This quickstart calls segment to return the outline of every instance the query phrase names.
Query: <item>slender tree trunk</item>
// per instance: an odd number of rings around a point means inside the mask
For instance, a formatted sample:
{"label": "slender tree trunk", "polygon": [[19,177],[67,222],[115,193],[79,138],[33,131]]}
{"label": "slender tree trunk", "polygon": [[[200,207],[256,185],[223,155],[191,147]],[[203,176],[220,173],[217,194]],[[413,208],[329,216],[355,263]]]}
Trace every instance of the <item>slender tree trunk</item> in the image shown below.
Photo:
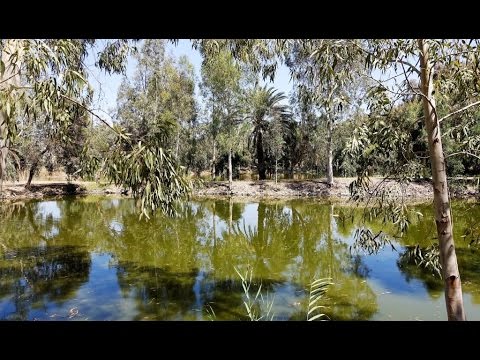
{"label": "slender tree trunk", "polygon": [[215,169],[216,157],[216,142],[214,138],[213,143],[213,148],[212,165],[212,180],[215,180],[216,168]]}
{"label": "slender tree trunk", "polygon": [[31,184],[32,181],[36,171],[37,171],[39,163],[42,157],[48,150],[48,145],[38,156],[37,158],[30,168],[27,182],[25,186],[26,189],[30,188]]}
{"label": "slender tree trunk", "polygon": [[330,186],[334,185],[333,184],[333,157],[332,140],[333,126],[333,122],[330,116],[328,114],[327,116],[327,177],[327,184]]}
{"label": "slender tree trunk", "polygon": [[232,190],[232,185],[233,181],[232,172],[232,148],[230,148],[228,154],[228,174],[229,188],[231,192]]}
{"label": "slender tree trunk", "polygon": [[212,208],[212,214],[213,232],[213,245],[215,249],[216,243],[216,223],[215,219],[216,213],[216,204],[214,200]]}
{"label": "slender tree trunk", "polygon": [[330,204],[329,221],[328,234],[327,238],[329,255],[329,277],[333,279],[334,277],[334,259],[335,257],[333,247],[333,237],[334,215],[334,203]]}
{"label": "slender tree trunk", "polygon": [[32,165],[30,169],[27,182],[25,186],[26,189],[30,188],[31,184],[32,181],[34,176],[37,169],[37,167],[36,165]]}
{"label": "slender tree trunk", "polygon": [[263,133],[261,129],[260,129],[257,135],[256,141],[257,159],[258,165],[257,163],[258,168],[259,180],[265,180],[266,178],[266,172],[264,155],[263,144]]}
{"label": "slender tree trunk", "polygon": [[259,245],[260,247],[264,245],[266,241],[265,236],[265,224],[266,210],[266,206],[264,202],[260,202],[258,205],[257,214],[258,215],[257,219],[258,239],[260,244]]}
{"label": "slender tree trunk", "polygon": [[440,252],[440,257],[445,285],[445,296],[448,320],[465,320],[461,283],[454,243],[453,234],[453,228],[450,205],[445,162],[443,151],[440,128],[436,111],[436,106],[434,94],[433,75],[434,70],[433,65],[429,57],[429,45],[423,40],[419,38],[418,43],[420,51],[421,81],[423,106],[425,117],[425,121],[428,137],[428,144],[432,170],[432,174],[434,193],[434,209]]}
{"label": "slender tree trunk", "polygon": [[278,165],[278,161],[276,158],[275,163],[275,184],[277,184],[278,180],[278,174],[277,169]]}
{"label": "slender tree trunk", "polygon": [[7,123],[7,116],[5,111],[1,110],[0,113],[0,195],[3,189],[3,181],[5,176],[6,166],[6,160],[9,149],[9,143]]}
{"label": "slender tree trunk", "polygon": [[229,237],[231,237],[233,221],[233,200],[231,196],[229,199]]}

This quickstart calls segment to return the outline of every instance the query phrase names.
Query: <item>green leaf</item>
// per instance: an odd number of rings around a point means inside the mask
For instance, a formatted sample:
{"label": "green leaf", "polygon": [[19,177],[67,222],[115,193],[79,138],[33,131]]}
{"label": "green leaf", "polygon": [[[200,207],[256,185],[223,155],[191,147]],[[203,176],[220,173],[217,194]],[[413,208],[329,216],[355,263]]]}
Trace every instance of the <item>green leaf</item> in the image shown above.
{"label": "green leaf", "polygon": [[11,111],[11,105],[9,101],[7,101],[6,104],[6,111],[7,117],[10,117]]}
{"label": "green leaf", "polygon": [[314,320],[327,316],[324,314],[317,314],[319,315],[315,315],[314,317],[308,319],[308,321],[314,321]]}
{"label": "green leaf", "polygon": [[325,306],[318,305],[312,308],[308,311],[308,315],[309,315],[316,310],[323,308],[325,308]]}
{"label": "green leaf", "polygon": [[5,71],[5,65],[3,61],[1,59],[0,62],[0,77],[4,75]]}

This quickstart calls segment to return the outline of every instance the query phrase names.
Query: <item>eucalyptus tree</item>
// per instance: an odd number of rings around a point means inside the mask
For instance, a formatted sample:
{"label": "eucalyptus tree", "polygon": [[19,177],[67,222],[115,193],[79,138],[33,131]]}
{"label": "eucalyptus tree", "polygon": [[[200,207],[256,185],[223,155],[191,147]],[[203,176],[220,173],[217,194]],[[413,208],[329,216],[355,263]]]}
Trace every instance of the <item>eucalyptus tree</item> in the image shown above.
{"label": "eucalyptus tree", "polygon": [[284,136],[289,127],[284,125],[279,117],[275,117],[272,121],[268,130],[267,143],[267,147],[269,151],[272,155],[275,161],[274,168],[274,173],[275,183],[279,182],[278,181],[278,163],[279,159],[283,156],[284,152],[285,142],[285,138]]}
{"label": "eucalyptus tree", "polygon": [[359,91],[346,91],[356,82],[361,54],[350,40],[302,40],[284,39],[270,40],[248,39],[236,39],[234,40],[193,40],[193,46],[200,49],[205,58],[212,56],[220,51],[230,51],[237,60],[248,65],[252,71],[256,73],[261,72],[264,78],[273,79],[279,62],[284,62],[289,66],[292,78],[306,91],[300,92],[303,94],[302,101],[316,104],[322,108],[327,121],[329,145],[327,171],[327,182],[333,185],[332,156],[332,144],[333,120],[353,103],[350,95]]}
{"label": "eucalyptus tree", "polygon": [[176,69],[171,80],[172,88],[170,92],[171,99],[169,104],[174,112],[178,126],[176,127],[175,158],[182,163],[181,159],[186,157],[187,153],[191,152],[191,148],[195,140],[194,128],[196,127],[198,121],[197,108],[195,97],[195,85],[196,81],[194,68],[186,56],[180,56],[176,64]]}
{"label": "eucalyptus tree", "polygon": [[243,106],[243,90],[242,86],[245,78],[241,68],[234,60],[231,54],[225,51],[221,51],[207,58],[202,64],[201,75],[202,73],[202,93],[207,102],[207,106],[211,108],[210,116],[211,116],[210,128],[212,133],[213,143],[213,177],[215,177],[215,172],[216,152],[218,144],[218,137],[222,132],[226,133],[225,142],[228,154],[228,176],[230,187],[232,183],[232,150],[236,142],[234,136],[235,129],[242,120]]}
{"label": "eucalyptus tree", "polygon": [[289,154],[292,169],[297,164],[293,164],[294,160],[299,163],[300,167],[314,168],[317,164],[316,159],[319,155],[316,148],[316,139],[319,133],[319,118],[315,112],[312,102],[302,101],[305,97],[301,93],[307,90],[303,87],[299,86],[294,86],[291,92],[289,101],[295,118],[298,122],[296,126],[297,138],[289,139],[289,148],[291,150],[296,148],[296,156],[290,156],[294,154]]}
{"label": "eucalyptus tree", "polygon": [[[339,54],[347,66],[361,55],[368,70],[379,69],[384,72],[392,68],[396,74],[392,78],[402,77],[404,81],[393,91],[380,81],[377,87],[370,92],[372,109],[391,108],[391,100],[387,93],[400,98],[406,95],[417,95],[422,99],[423,117],[428,143],[428,153],[431,164],[435,217],[439,246],[439,253],[445,287],[445,296],[448,320],[465,320],[460,278],[454,244],[445,157],[442,144],[441,129],[442,123],[480,103],[478,91],[480,54],[477,40],[437,40],[433,39],[403,40],[335,40],[330,48],[323,42],[316,43],[310,54],[315,65],[328,77],[335,79],[335,71],[333,62],[321,61],[332,51]],[[308,45],[308,40],[212,40],[208,41],[195,41],[194,46],[201,47],[206,52],[215,52],[217,48],[228,48],[236,58],[249,63],[256,69],[263,72],[264,76],[274,76],[278,60],[283,60],[297,43]],[[454,96],[457,101],[457,109],[447,114],[439,114],[436,103],[438,96]],[[360,152],[383,151],[379,145],[358,140],[369,131],[368,127],[362,129],[354,139]],[[362,185],[368,191],[369,183],[364,179],[368,172],[365,168],[360,174],[358,181],[352,185],[351,190],[357,185]],[[465,142],[465,151],[478,149],[480,144],[475,137]],[[452,67],[452,77],[438,76],[439,66]],[[418,82],[418,88],[411,83],[415,78]],[[390,219],[398,219],[398,214],[393,214]],[[378,134],[380,129],[371,129]]]}
{"label": "eucalyptus tree", "polygon": [[[7,154],[9,153],[11,141],[17,133],[16,123],[19,115],[24,114],[35,119],[41,112],[47,120],[62,125],[67,125],[71,119],[70,113],[72,105],[85,107],[92,95],[92,90],[88,85],[87,78],[87,69],[83,61],[88,53],[94,46],[95,40],[79,40],[3,39],[0,44],[1,57],[0,66],[0,145],[1,149],[0,164],[0,178],[3,178]],[[124,69],[124,61],[128,53],[129,45],[127,41],[120,40],[108,42],[99,54],[98,66],[108,71],[119,72]]]}
{"label": "eucalyptus tree", "polygon": [[[271,126],[273,121],[284,121],[291,115],[287,105],[280,103],[287,98],[282,92],[278,92],[273,88],[259,87],[254,88],[249,98],[250,109],[246,119],[252,123],[252,132],[251,136],[254,144],[257,161],[257,167],[260,180],[266,180],[266,170],[264,142],[265,136],[268,136],[268,131]],[[280,135],[276,134],[278,140]]]}
{"label": "eucalyptus tree", "polygon": [[[117,103],[117,117],[130,141],[119,143],[114,147],[118,149],[107,164],[107,175],[118,184],[126,184],[131,188],[133,193],[141,198],[142,214],[148,216],[147,208],[153,212],[159,204],[165,212],[174,213],[172,202],[188,192],[190,185],[185,176],[184,169],[178,165],[180,135],[184,126],[195,118],[194,84],[193,69],[186,59],[175,60],[165,54],[165,44],[163,40],[146,40],[137,57],[138,64],[132,83],[125,78],[118,92]],[[139,155],[145,150],[145,161],[140,161]]]}
{"label": "eucalyptus tree", "polygon": [[[423,106],[423,121],[425,126],[432,172],[432,179],[434,191],[434,199],[435,217],[439,242],[440,262],[442,266],[442,274],[445,284],[445,295],[448,320],[465,320],[460,278],[453,239],[452,225],[446,171],[446,164],[443,151],[440,122],[479,103],[476,85],[478,78],[478,53],[475,41],[467,42],[443,40],[398,40],[350,41],[352,48],[357,48],[359,54],[364,56],[367,68],[386,71],[392,68],[395,73],[394,78],[400,76],[405,80],[393,90],[381,82],[371,91],[372,99],[371,108],[374,113],[385,116],[392,108],[392,104],[406,95],[413,95],[421,98]],[[381,123],[376,126],[364,127],[353,140],[361,150],[356,152],[367,156],[392,151],[396,144],[404,144],[396,133],[391,131],[391,124]],[[439,96],[450,96],[454,93],[462,106],[451,114],[438,115],[436,100]],[[411,164],[407,156],[403,156],[405,166],[397,169],[393,177],[408,180]],[[448,78],[435,76],[436,70],[441,66],[454,66],[456,71]],[[387,217],[400,224],[408,225],[401,220],[396,210],[379,202],[379,207],[391,212]],[[368,167],[362,167],[357,185],[364,185],[367,191],[370,192],[368,182],[361,182],[368,178]],[[361,132],[373,134],[367,143]],[[416,79],[419,85],[414,84]]]}
{"label": "eucalyptus tree", "polygon": [[360,78],[362,58],[357,54],[352,44],[336,39],[313,39],[294,43],[286,61],[291,71],[292,76],[298,89],[296,93],[299,102],[325,122],[327,131],[326,137],[327,155],[326,177],[328,186],[333,185],[333,134],[335,123],[345,119],[359,106],[363,97],[363,89],[362,82],[365,83],[365,78]]}
{"label": "eucalyptus tree", "polygon": [[136,58],[138,66],[131,82],[126,77],[119,88],[117,100],[118,105],[117,118],[120,124],[124,126],[127,131],[132,134],[132,140],[138,141],[148,137],[152,134],[171,131],[170,135],[165,138],[166,142],[163,146],[171,149],[177,161],[179,157],[180,137],[189,123],[194,120],[196,114],[194,94],[194,88],[195,84],[193,68],[186,58],[182,57],[178,61],[165,54],[165,40],[146,40]]}
{"label": "eucalyptus tree", "polygon": [[[188,194],[190,186],[181,175],[178,165],[171,153],[164,150],[162,141],[133,142],[126,130],[116,124],[112,125],[94,112],[88,105],[94,91],[88,81],[88,68],[84,61],[89,51],[98,53],[96,66],[110,73],[120,73],[125,71],[127,57],[134,48],[132,42],[127,40],[111,40],[100,42],[90,39],[85,40],[65,39],[3,39],[0,44],[1,57],[0,66],[0,179],[4,178],[7,157],[10,152],[11,142],[17,132],[16,123],[19,115],[23,113],[36,119],[40,108],[43,115],[50,121],[66,128],[72,120],[71,107],[84,109],[110,129],[116,135],[116,145],[107,155],[105,162],[105,173],[109,179],[118,184],[132,189],[134,196],[141,199],[142,213],[146,214],[160,207],[169,213],[173,210],[172,203],[177,199]],[[99,164],[99,159],[84,156],[84,164]],[[93,171],[95,166],[83,166]],[[155,133],[150,137],[155,140]]]}
{"label": "eucalyptus tree", "polygon": [[[45,166],[51,171],[62,166],[69,177],[78,173],[81,167],[80,163],[82,150],[86,140],[86,129],[90,123],[90,118],[85,109],[71,104],[65,106],[70,118],[65,124],[57,121],[51,121],[48,116],[42,113],[42,109],[34,108],[35,104],[29,103],[28,107],[35,110],[28,114],[24,112],[17,115],[15,123],[15,133],[10,142],[10,153],[14,155],[18,174],[26,175],[26,188],[30,187],[34,176],[41,166]],[[26,97],[24,101],[29,101],[30,97]],[[28,88],[26,92],[32,92]]]}
{"label": "eucalyptus tree", "polygon": [[19,133],[12,141],[10,145],[10,152],[14,154],[18,158],[17,171],[18,178],[26,176],[25,188],[30,188],[34,176],[41,166],[46,165],[54,165],[55,156],[54,152],[56,149],[57,139],[53,132],[51,127],[41,123],[30,121],[26,121],[18,124]]}
{"label": "eucalyptus tree", "polygon": [[[372,68],[387,69],[392,67],[404,80],[397,89],[392,89],[380,82],[374,90],[377,109],[389,110],[391,102],[387,94],[397,97],[407,94],[418,96],[422,102],[423,110],[422,119],[425,127],[428,144],[428,153],[431,165],[434,201],[434,210],[439,246],[439,255],[442,268],[442,276],[445,283],[445,298],[449,320],[465,320],[460,277],[454,245],[452,218],[450,204],[446,162],[441,131],[442,123],[480,103],[478,89],[480,78],[480,70],[478,66],[480,55],[477,40],[467,41],[418,39],[419,40],[395,40],[383,41],[379,40],[357,43],[358,48],[366,57],[366,65]],[[458,105],[456,110],[447,114],[441,112],[436,100],[443,97],[454,98]],[[465,148],[476,150],[479,144],[474,140],[465,142]],[[437,71],[444,67],[453,69],[451,76],[447,77]],[[383,151],[382,147],[373,145],[376,151]],[[419,83],[415,86],[414,81]]]}
{"label": "eucalyptus tree", "polygon": [[39,167],[45,163],[47,153],[50,149],[52,144],[50,135],[51,131],[51,127],[24,118],[17,123],[18,134],[13,138],[11,139],[10,148],[10,152],[16,156],[15,160],[18,179],[21,177],[27,176],[26,188],[30,187],[32,179]]}
{"label": "eucalyptus tree", "polygon": [[83,167],[83,155],[85,147],[88,146],[88,141],[89,129],[93,123],[91,118],[84,109],[79,109],[79,112],[72,112],[72,121],[66,129],[54,135],[51,142],[52,153],[55,158],[57,165],[63,168],[67,176],[67,179],[78,178],[81,174]]}

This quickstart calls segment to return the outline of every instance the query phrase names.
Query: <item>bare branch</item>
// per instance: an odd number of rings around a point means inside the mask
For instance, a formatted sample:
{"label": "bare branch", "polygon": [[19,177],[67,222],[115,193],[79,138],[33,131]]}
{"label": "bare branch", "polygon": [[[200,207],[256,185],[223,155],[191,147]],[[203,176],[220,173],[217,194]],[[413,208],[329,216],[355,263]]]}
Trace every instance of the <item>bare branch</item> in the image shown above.
{"label": "bare branch", "polygon": [[[408,66],[411,70],[415,72],[420,76],[421,74],[420,70],[414,65],[409,62],[404,60],[392,59],[388,59],[388,61],[394,63],[399,63]],[[361,50],[367,54],[372,55],[370,56],[375,56],[375,54],[363,48],[355,42],[353,42],[354,45]]]}
{"label": "bare branch", "polygon": [[[382,81],[379,80],[371,77],[372,76],[367,75],[363,75],[361,76],[367,77],[372,80],[379,84],[381,86],[387,91],[392,94],[401,96],[412,95],[422,95],[420,96],[424,95],[416,92],[406,92],[408,91],[402,92],[397,92],[390,89],[383,84]],[[404,74],[400,74],[398,75],[402,75]]]}
{"label": "bare branch", "polygon": [[470,104],[460,109],[449,114],[445,116],[440,119],[439,118],[439,123],[440,122],[450,117],[466,110],[469,108],[480,104],[480,101],[476,101],[476,102]]}
{"label": "bare branch", "polygon": [[83,104],[72,98],[66,95],[62,94],[60,94],[62,97],[72,102],[86,110],[89,113],[95,117],[108,127],[115,132],[117,132],[107,121],[103,119],[98,115],[91,110]]}
{"label": "bare branch", "polygon": [[382,80],[377,80],[377,81],[382,83],[387,82],[403,75],[403,73],[399,73],[401,74],[397,74],[393,76],[392,76],[389,78]]}
{"label": "bare branch", "polygon": [[402,60],[391,60],[389,61],[399,63],[403,65],[409,66],[410,69],[415,72],[420,76],[420,70],[415,67],[414,65],[409,62]]}
{"label": "bare branch", "polygon": [[477,155],[469,152],[467,151],[461,151],[459,152],[458,152],[446,155],[445,158],[447,158],[458,155],[466,155],[474,157],[480,160],[480,156]]}
{"label": "bare branch", "polygon": [[402,68],[406,83],[407,83],[409,88],[413,90],[411,91],[415,91],[413,89],[413,87],[410,82],[408,78],[407,71],[406,71],[403,63],[401,63]]}
{"label": "bare branch", "polygon": [[15,73],[9,77],[1,81],[0,80],[0,84],[1,84],[8,81],[9,80],[20,74],[20,71],[19,71]]}

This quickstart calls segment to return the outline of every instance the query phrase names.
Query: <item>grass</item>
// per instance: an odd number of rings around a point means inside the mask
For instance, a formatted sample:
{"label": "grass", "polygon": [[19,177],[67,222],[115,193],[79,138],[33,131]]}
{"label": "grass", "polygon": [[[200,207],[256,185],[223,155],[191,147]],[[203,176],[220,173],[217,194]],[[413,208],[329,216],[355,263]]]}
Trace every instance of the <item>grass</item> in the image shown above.
{"label": "grass", "polygon": [[268,320],[272,321],[274,318],[274,313],[272,313],[272,309],[274,302],[274,295],[270,300],[268,294],[264,297],[261,292],[262,286],[261,283],[254,297],[250,292],[250,288],[252,284],[253,273],[253,269],[247,269],[246,273],[242,275],[238,269],[234,267],[235,270],[241,279],[245,297],[244,303],[249,319],[252,321]]}
{"label": "grass", "polygon": [[[247,313],[248,318],[252,321],[268,320],[270,321],[274,320],[274,314],[272,311],[275,297],[273,296],[270,298],[268,294],[264,297],[261,291],[262,289],[262,284],[260,284],[256,292],[251,293],[250,289],[253,282],[253,271],[250,267],[243,275],[235,266],[234,268],[241,280],[245,299],[243,303]],[[323,299],[330,285],[333,285],[330,278],[322,278],[313,281],[310,285],[308,305],[306,319],[307,321],[322,320],[330,320],[326,314],[320,311],[327,307],[320,304],[321,300]],[[210,305],[209,306],[208,312],[210,319],[213,319],[215,314]]]}

